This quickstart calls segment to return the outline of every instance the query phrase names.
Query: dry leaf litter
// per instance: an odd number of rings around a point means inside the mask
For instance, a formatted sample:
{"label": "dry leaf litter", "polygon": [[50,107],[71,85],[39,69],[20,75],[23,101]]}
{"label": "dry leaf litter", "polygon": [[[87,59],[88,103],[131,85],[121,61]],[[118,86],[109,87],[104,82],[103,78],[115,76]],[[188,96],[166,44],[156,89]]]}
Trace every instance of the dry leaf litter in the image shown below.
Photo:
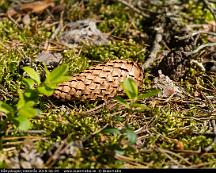
{"label": "dry leaf litter", "polygon": [[86,19],[84,20],[79,20],[75,22],[72,22],[68,24],[68,31],[63,32],[63,33],[61,36],[61,42],[69,47],[73,47],[77,46],[81,43],[83,43],[93,45],[104,45],[108,44],[108,42],[107,35],[106,35],[99,30],[97,29],[96,22],[90,19]]}

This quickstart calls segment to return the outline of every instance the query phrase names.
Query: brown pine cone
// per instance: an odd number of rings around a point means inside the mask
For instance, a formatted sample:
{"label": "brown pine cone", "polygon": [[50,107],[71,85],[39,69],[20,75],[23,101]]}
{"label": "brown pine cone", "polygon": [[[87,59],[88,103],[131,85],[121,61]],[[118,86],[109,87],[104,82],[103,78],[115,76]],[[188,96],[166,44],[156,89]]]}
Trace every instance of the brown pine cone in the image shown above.
{"label": "brown pine cone", "polygon": [[99,64],[87,70],[82,73],[72,77],[70,81],[64,82],[58,86],[53,95],[55,97],[64,101],[78,100],[82,101],[89,100],[106,100],[114,97],[115,95],[123,93],[123,89],[121,85],[125,78],[129,77],[133,78],[136,82],[139,87],[142,83],[143,77],[143,71],[141,67],[136,63],[131,61],[123,60],[113,60],[115,61],[110,61],[104,64]]}

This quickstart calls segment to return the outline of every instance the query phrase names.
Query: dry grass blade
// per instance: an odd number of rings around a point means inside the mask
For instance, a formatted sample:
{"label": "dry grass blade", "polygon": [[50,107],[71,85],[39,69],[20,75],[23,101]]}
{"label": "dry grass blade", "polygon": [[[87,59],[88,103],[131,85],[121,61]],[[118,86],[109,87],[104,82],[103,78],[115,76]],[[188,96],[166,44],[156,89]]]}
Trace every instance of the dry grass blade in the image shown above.
{"label": "dry grass blade", "polygon": [[[172,155],[178,158],[182,161],[191,166],[193,164],[191,163],[187,160],[181,156],[180,155],[168,150],[162,149],[157,149],[164,154],[166,153],[166,156],[168,156],[168,154]],[[176,164],[180,165],[179,162],[174,161],[174,163],[178,163]],[[168,157],[171,159],[171,156]]]}
{"label": "dry grass blade", "polygon": [[121,155],[117,154],[116,153],[115,158],[118,160],[120,160],[125,162],[131,165],[136,166],[137,169],[138,167],[141,168],[147,168],[147,166],[144,166],[147,164],[141,163],[140,162],[135,160],[135,159]]}

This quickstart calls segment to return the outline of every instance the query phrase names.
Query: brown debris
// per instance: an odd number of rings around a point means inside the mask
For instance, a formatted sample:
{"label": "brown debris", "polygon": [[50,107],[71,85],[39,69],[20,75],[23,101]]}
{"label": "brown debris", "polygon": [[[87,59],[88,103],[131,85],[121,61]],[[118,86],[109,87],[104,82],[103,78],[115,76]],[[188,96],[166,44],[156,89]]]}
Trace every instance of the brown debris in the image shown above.
{"label": "brown debris", "polygon": [[167,98],[172,96],[176,94],[178,95],[183,92],[181,90],[178,86],[175,85],[174,81],[173,81],[167,76],[162,73],[160,69],[158,72],[159,76],[154,78],[154,83],[153,87],[156,88],[160,89],[161,90],[161,94],[160,92],[159,97],[162,97]]}
{"label": "brown debris", "polygon": [[63,57],[62,56],[60,53],[54,53],[47,51],[42,51],[42,52],[38,54],[35,60],[38,62],[42,62],[47,65],[48,68],[51,68],[55,67],[59,64]]}
{"label": "brown debris", "polygon": [[97,22],[91,19],[86,19],[84,20],[79,20],[68,24],[69,29],[67,31],[63,32],[60,39],[62,43],[63,44],[69,47],[75,47],[82,43],[93,45],[107,45],[108,43],[107,35],[103,33],[98,29],[97,28],[96,23]]}
{"label": "brown debris", "polygon": [[6,160],[6,163],[11,166],[8,166],[13,169],[23,169],[42,168],[44,167],[44,163],[42,159],[41,158],[41,154],[37,152],[37,151],[34,146],[32,141],[30,140],[25,140],[21,149],[21,150],[12,157],[11,158]]}
{"label": "brown debris", "polygon": [[80,100],[82,101],[87,100],[106,100],[114,97],[118,94],[122,94],[123,89],[121,86],[121,84],[125,78],[130,77],[136,81],[138,86],[142,85],[143,75],[143,71],[141,67],[136,63],[131,61],[123,60],[115,60],[113,61],[109,61],[105,64],[99,64],[93,67],[74,77],[69,81],[61,83],[54,93],[54,97],[63,100],[61,101]]}
{"label": "brown debris", "polygon": [[47,8],[51,6],[52,7],[54,7],[54,3],[53,0],[45,0],[41,1],[37,1],[29,3],[23,4],[21,4],[21,10],[23,11],[27,10],[32,12],[35,13],[39,13],[43,11]]}
{"label": "brown debris", "polygon": [[180,51],[171,51],[163,58],[158,67],[158,69],[162,70],[162,73],[165,75],[169,76],[172,80],[177,81],[178,81],[185,76],[187,71],[188,71],[190,66],[190,62],[188,57],[184,55],[183,50],[178,50]]}
{"label": "brown debris", "polygon": [[49,7],[54,7],[55,4],[54,4],[53,0],[42,0],[40,1],[36,1],[27,3],[23,3],[19,5],[12,7],[9,8],[7,12],[7,15],[11,17],[21,12],[25,12],[40,13],[42,12]]}
{"label": "brown debris", "polygon": [[180,150],[180,151],[184,150],[184,143],[183,142],[176,139],[175,141],[175,145],[174,146],[176,150]]}
{"label": "brown debris", "polygon": [[216,53],[215,49],[216,47],[214,47],[216,46],[205,49],[204,53],[199,56],[202,58],[202,63],[205,68],[206,71],[209,72],[216,72]]}

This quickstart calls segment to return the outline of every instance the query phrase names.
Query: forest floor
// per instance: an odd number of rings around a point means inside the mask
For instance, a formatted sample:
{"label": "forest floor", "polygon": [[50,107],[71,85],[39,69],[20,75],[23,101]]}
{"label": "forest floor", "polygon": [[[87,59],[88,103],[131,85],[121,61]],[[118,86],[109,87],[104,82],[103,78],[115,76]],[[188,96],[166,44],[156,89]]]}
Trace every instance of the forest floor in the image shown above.
{"label": "forest floor", "polygon": [[[0,0],[0,98],[1,102],[0,107],[0,168],[215,168],[216,144],[216,48],[216,29],[215,16],[216,2],[208,0],[175,0],[171,1],[149,0],[49,0],[38,1],[30,0]],[[23,110],[35,113],[35,110],[40,110],[36,116],[24,117],[20,114],[21,92],[26,92],[23,78],[28,78],[22,67],[30,66],[44,79],[44,62],[50,71],[59,64],[67,64],[69,70],[67,74],[72,76],[81,72],[93,65],[117,59],[125,59],[138,62],[144,69],[144,80],[138,95],[148,93],[153,88],[161,89],[158,95],[135,100],[135,104],[129,99],[125,98],[120,101],[116,98],[104,102],[96,101],[78,102],[80,101],[62,102],[52,97],[40,94],[34,106],[26,106]],[[87,25],[91,29],[85,29]]]}

